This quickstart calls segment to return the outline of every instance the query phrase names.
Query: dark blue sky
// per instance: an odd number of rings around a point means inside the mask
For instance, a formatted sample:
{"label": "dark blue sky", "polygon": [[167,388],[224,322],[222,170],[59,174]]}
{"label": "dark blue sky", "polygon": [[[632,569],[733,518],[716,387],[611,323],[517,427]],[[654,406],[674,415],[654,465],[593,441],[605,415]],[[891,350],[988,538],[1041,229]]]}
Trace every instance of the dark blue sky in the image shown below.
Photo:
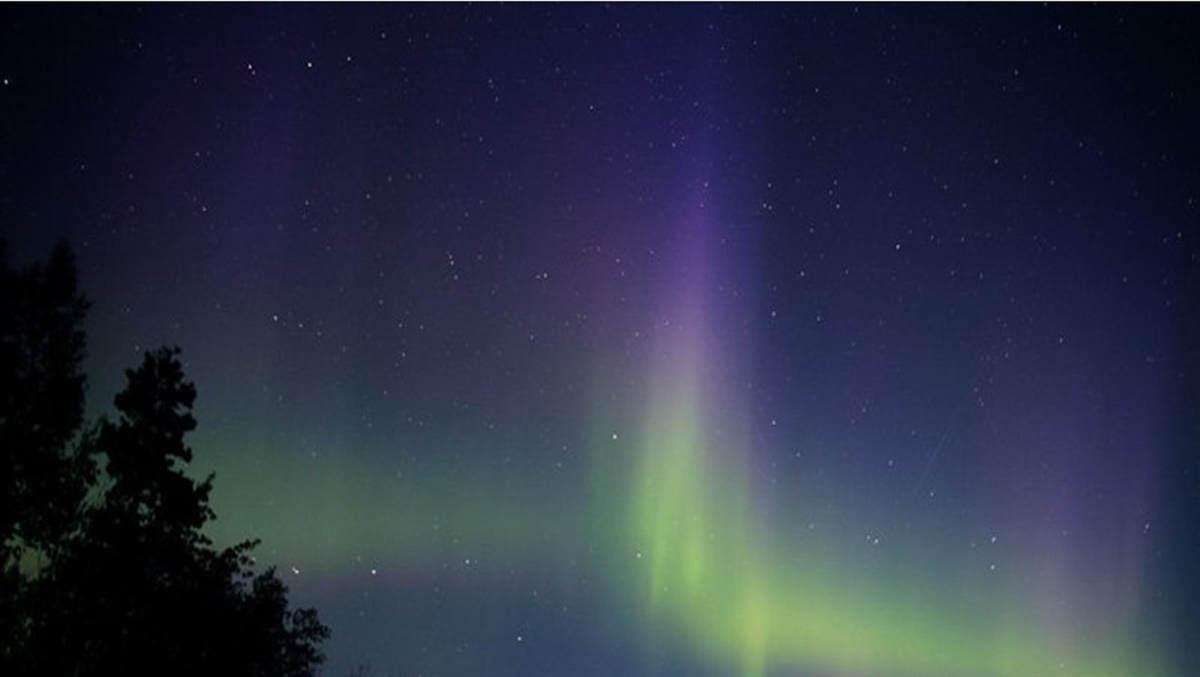
{"label": "dark blue sky", "polygon": [[74,244],[89,297],[90,407],[99,415],[143,349],[178,343],[199,390],[196,472],[216,471],[217,538],[262,537],[261,561],[279,566],[298,603],[317,605],[333,629],[327,675],[368,663],[377,674],[1136,674],[1194,674],[1198,551],[1191,520],[1200,502],[1197,331],[1200,275],[1200,27],[1192,5],[666,5],[117,6],[0,8],[0,231],[16,264],[44,256],[60,236]]}

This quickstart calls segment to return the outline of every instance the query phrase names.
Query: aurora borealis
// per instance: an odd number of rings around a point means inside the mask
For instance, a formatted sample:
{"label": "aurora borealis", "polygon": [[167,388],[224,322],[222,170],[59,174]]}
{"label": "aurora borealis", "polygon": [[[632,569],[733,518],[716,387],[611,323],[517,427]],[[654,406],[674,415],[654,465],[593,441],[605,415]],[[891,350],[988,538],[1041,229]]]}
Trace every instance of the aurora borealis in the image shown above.
{"label": "aurora borealis", "polygon": [[316,606],[333,631],[325,674],[438,675],[1183,675],[1200,671],[1196,637],[1200,455],[1197,305],[1200,301],[1200,51],[1194,6],[486,5],[4,7],[0,12],[0,230],[17,264],[43,257],[59,236],[74,244],[89,298],[89,407],[99,416],[144,348],[177,343],[198,390],[195,474],[215,472],[216,540],[262,539],[258,561],[279,567],[296,603]]}

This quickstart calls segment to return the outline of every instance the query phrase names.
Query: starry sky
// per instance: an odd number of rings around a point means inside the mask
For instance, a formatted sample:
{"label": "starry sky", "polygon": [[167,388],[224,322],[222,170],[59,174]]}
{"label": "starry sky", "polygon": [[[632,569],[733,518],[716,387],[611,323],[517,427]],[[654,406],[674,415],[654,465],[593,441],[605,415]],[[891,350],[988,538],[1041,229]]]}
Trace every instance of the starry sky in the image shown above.
{"label": "starry sky", "polygon": [[214,539],[262,538],[258,561],[279,567],[296,604],[316,606],[333,631],[325,674],[426,675],[1196,675],[1200,483],[1200,15],[1195,6],[486,5],[2,7],[0,11],[0,228],[14,265],[36,261],[62,236],[74,244],[89,297],[90,409],[101,415],[144,349],[177,343],[198,390],[195,475],[216,472]]}

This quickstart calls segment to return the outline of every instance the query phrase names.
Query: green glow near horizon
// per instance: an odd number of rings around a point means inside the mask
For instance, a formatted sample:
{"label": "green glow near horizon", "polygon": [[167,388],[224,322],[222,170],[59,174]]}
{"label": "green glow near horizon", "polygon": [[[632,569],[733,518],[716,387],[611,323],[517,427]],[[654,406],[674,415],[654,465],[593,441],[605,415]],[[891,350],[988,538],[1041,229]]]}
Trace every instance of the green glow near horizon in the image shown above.
{"label": "green glow near horizon", "polygon": [[[1129,638],[1130,607],[1103,607],[1118,620],[1112,628],[1093,618],[1039,619],[1048,608],[1035,589],[963,575],[947,562],[936,571],[913,571],[897,565],[890,573],[868,572],[850,559],[806,551],[766,527],[767,520],[755,510],[754,490],[735,423],[726,419],[737,403],[714,401],[710,365],[702,364],[703,350],[693,336],[693,344],[680,347],[681,362],[651,377],[649,401],[643,405],[640,438],[627,444],[601,439],[596,453],[598,470],[609,477],[595,483],[604,497],[596,506],[612,518],[612,505],[602,505],[625,494],[624,533],[612,537],[626,569],[623,585],[640,601],[647,629],[669,624],[688,645],[684,649],[749,677],[780,671],[815,670],[822,674],[933,675],[1085,675],[1089,677],[1165,674],[1165,668]],[[616,469],[622,453],[628,454],[625,475]]]}
{"label": "green glow near horizon", "polygon": [[[341,579],[377,570],[383,575],[420,576],[469,562],[489,586],[514,586],[514,571],[534,581],[579,562],[613,593],[614,611],[633,603],[640,619],[634,629],[647,649],[668,648],[746,676],[814,671],[820,674],[893,675],[1061,675],[1149,677],[1168,674],[1154,649],[1136,645],[1130,623],[1135,614],[1127,601],[1099,601],[1096,616],[1055,610],[1048,598],[1063,592],[1053,582],[987,581],[963,572],[959,563],[941,560],[932,570],[859,561],[862,555],[816,546],[781,531],[762,510],[758,486],[745,464],[751,448],[737,425],[737,402],[724,401],[705,353],[693,344],[678,352],[676,366],[649,375],[643,402],[623,400],[596,383],[590,468],[574,476],[592,487],[567,498],[537,478],[470,467],[397,473],[384,468],[350,464],[335,442],[322,443],[322,455],[299,464],[262,438],[241,457],[257,471],[218,476],[215,498],[219,518],[211,532],[220,541],[263,536],[258,555],[287,568],[296,561],[302,569]],[[480,441],[426,440],[451,450]],[[840,515],[832,529],[852,529],[854,515]],[[788,507],[803,515],[804,497],[790,497]]]}
{"label": "green glow near horizon", "polygon": [[[743,474],[705,442],[705,418],[695,392],[679,392],[649,420],[637,463],[635,497],[629,504],[630,546],[637,551],[633,588],[640,589],[649,622],[677,625],[694,649],[744,675],[808,668],[838,674],[936,675],[1161,675],[1163,668],[1137,655],[1117,637],[1096,638],[1086,644],[1081,638],[1085,630],[1067,627],[1040,633],[1036,620],[1022,617],[1037,610],[1015,608],[1002,602],[1002,594],[988,593],[993,605],[957,609],[950,595],[930,600],[901,581],[856,581],[854,570],[790,555],[758,530],[746,500]],[[931,577],[920,588],[937,586]]]}
{"label": "green glow near horizon", "polygon": [[[705,400],[703,381],[686,375],[660,384],[642,409],[640,429],[595,428],[591,501],[556,502],[481,474],[473,480],[447,473],[398,478],[367,467],[348,466],[338,455],[301,471],[261,448],[257,455],[271,471],[218,480],[219,515],[238,515],[241,521],[214,523],[217,538],[264,536],[259,555],[341,577],[351,575],[355,558],[362,556],[360,575],[377,568],[383,575],[418,576],[467,559],[498,586],[512,585],[513,570],[532,577],[558,570],[569,560],[586,561],[596,578],[641,608],[637,633],[649,647],[669,647],[747,676],[815,670],[822,674],[933,675],[1167,675],[1152,651],[1134,646],[1120,620],[1129,609],[1107,606],[1118,622],[1107,628],[1096,618],[1050,618],[1036,602],[1037,590],[990,587],[971,589],[971,600],[960,599],[973,579],[959,576],[951,562],[930,571],[868,572],[851,559],[801,547],[770,528],[752,499],[755,488],[738,452],[739,436],[720,419],[721,408]],[[302,495],[287,487],[306,486]],[[252,515],[254,531],[244,531]]]}

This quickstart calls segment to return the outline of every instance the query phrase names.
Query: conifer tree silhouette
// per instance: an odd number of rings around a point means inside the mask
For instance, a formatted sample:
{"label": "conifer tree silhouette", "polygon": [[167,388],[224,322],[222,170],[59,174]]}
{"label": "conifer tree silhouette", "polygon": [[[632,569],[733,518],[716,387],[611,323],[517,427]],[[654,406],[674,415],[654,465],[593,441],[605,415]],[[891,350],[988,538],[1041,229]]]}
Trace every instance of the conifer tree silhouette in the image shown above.
{"label": "conifer tree silhouette", "polygon": [[286,588],[273,569],[257,572],[250,554],[255,541],[217,549],[202,529],[215,515],[209,503],[213,476],[197,482],[185,473],[193,455],[185,437],[198,425],[191,412],[197,390],[185,377],[178,347],[147,351],[139,368],[127,370],[127,387],[115,397],[116,421],[105,419],[83,431],[82,322],[87,305],[76,289],[73,257],[63,244],[45,266],[14,274],[4,266],[0,312],[0,438],[7,465],[2,481],[3,586],[0,590],[0,673],[7,675],[241,675],[257,677],[308,677],[323,662],[319,644],[330,634],[313,609],[290,609]]}

